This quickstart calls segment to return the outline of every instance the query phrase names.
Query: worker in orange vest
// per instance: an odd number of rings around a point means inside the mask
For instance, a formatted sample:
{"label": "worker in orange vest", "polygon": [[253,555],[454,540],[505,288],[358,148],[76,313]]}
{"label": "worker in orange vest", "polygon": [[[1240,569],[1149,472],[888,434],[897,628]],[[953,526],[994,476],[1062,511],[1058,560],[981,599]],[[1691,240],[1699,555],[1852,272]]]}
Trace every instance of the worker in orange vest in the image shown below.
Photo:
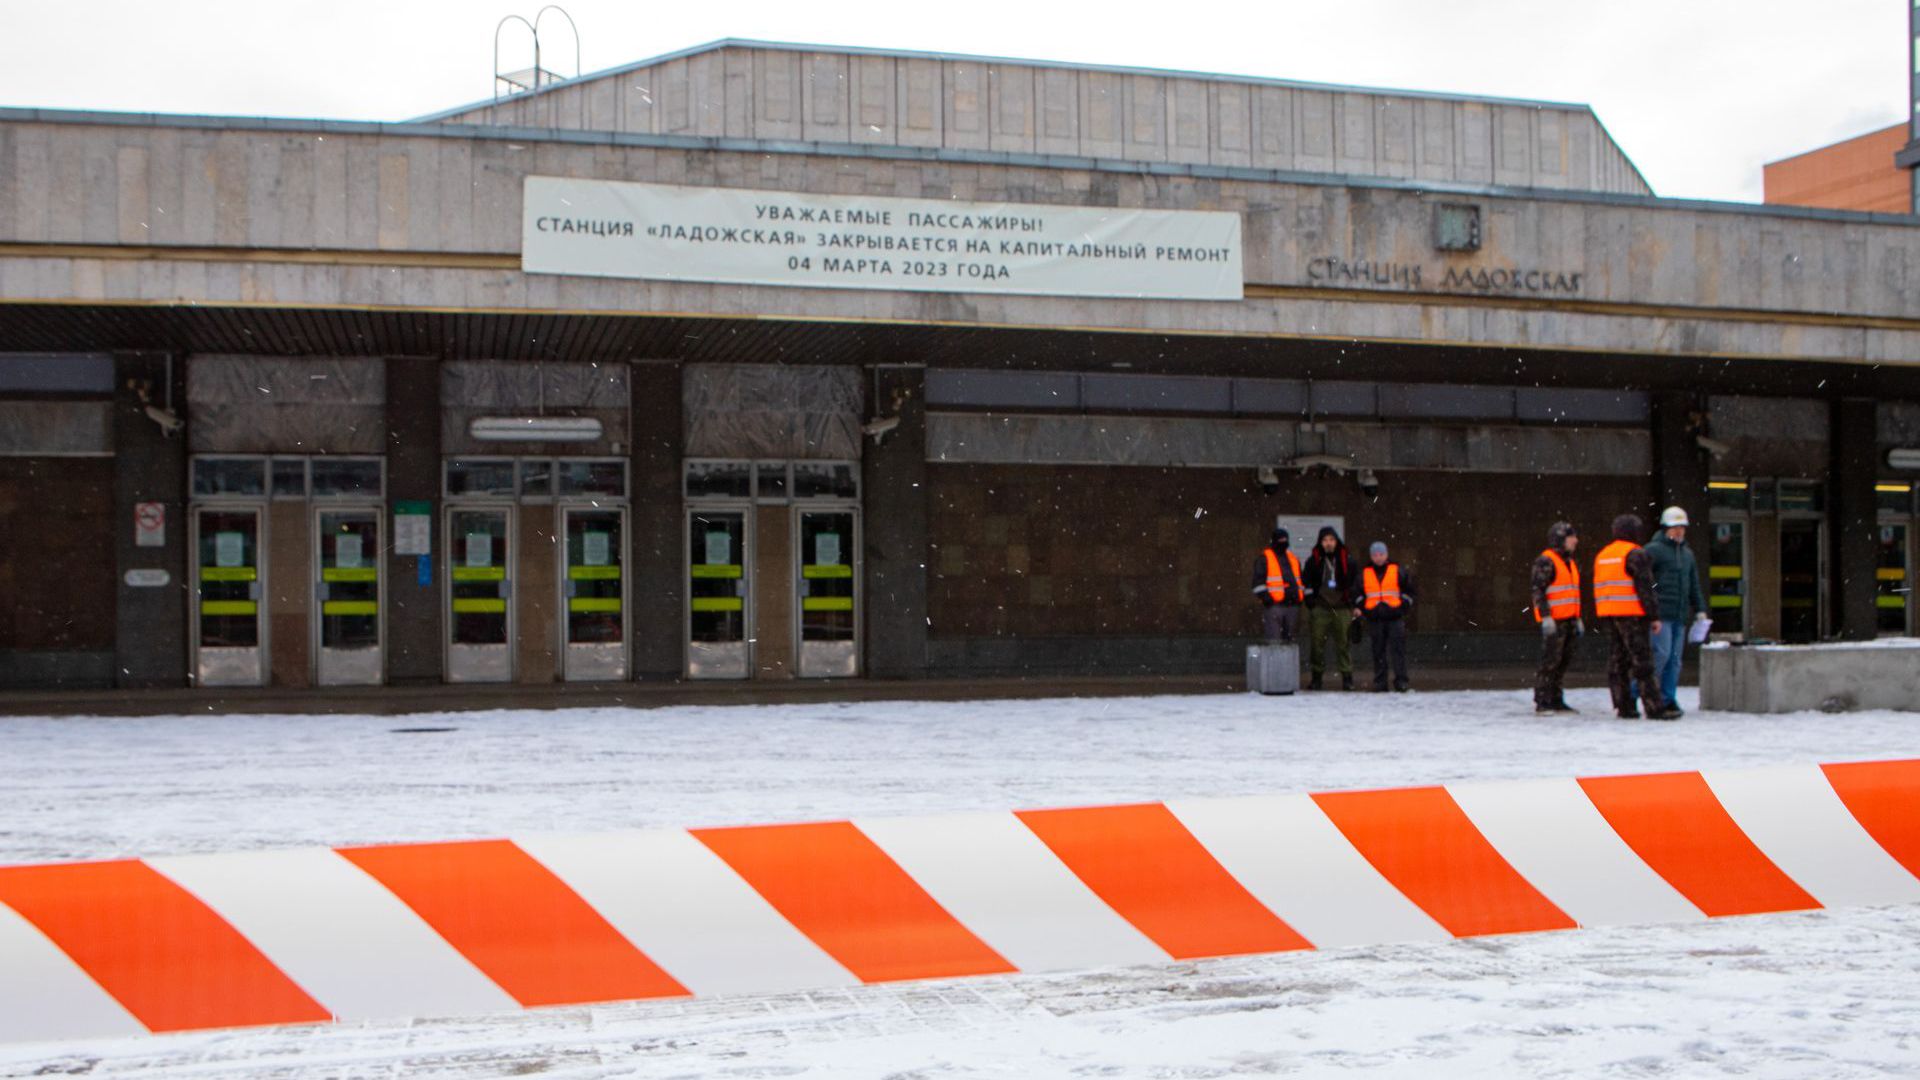
{"label": "worker in orange vest", "polygon": [[1290,548],[1290,535],[1288,529],[1277,527],[1272,531],[1270,544],[1262,550],[1260,558],[1255,564],[1252,582],[1253,591],[1263,606],[1262,619],[1266,640],[1292,644],[1297,632],[1304,598],[1300,561]]}
{"label": "worker in orange vest", "polygon": [[1637,720],[1640,716],[1631,687],[1636,683],[1648,719],[1675,720],[1684,715],[1677,705],[1664,699],[1653,673],[1650,635],[1660,632],[1650,558],[1638,542],[1645,529],[1638,515],[1624,514],[1613,521],[1613,541],[1597,554],[1592,575],[1596,615],[1608,630],[1611,647],[1607,680],[1618,717]]}
{"label": "worker in orange vest", "polygon": [[1571,522],[1559,521],[1550,526],[1546,547],[1533,563],[1531,576],[1532,610],[1543,636],[1542,658],[1536,675],[1535,697],[1536,713],[1575,713],[1564,698],[1564,677],[1572,656],[1575,641],[1583,634],[1580,570],[1574,557],[1580,535]]}
{"label": "worker in orange vest", "polygon": [[1362,569],[1359,605],[1354,610],[1355,617],[1364,620],[1374,663],[1373,691],[1388,691],[1389,664],[1392,669],[1392,690],[1405,693],[1409,688],[1406,654],[1407,629],[1405,618],[1415,599],[1415,584],[1411,572],[1389,558],[1389,546],[1376,540],[1369,548],[1369,564]]}

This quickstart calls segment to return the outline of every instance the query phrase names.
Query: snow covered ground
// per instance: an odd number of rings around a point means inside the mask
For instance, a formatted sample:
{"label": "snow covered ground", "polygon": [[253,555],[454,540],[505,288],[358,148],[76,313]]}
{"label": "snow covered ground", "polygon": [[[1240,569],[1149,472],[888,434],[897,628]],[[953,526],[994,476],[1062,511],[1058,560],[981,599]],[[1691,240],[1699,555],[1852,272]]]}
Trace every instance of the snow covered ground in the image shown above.
{"label": "snow covered ground", "polygon": [[[1521,691],[1261,698],[1245,695],[979,703],[895,703],[482,713],[403,717],[177,717],[136,719],[0,719],[0,863],[650,826],[709,825],[1676,769],[1920,756],[1920,714],[1691,715],[1676,725],[1610,720],[1602,691],[1574,691],[1580,717],[1538,719]],[[0,1075],[198,1076],[933,1077],[1206,1077],[1269,1073],[1381,1077],[1458,1075],[1872,1077],[1920,1075],[1920,908],[1760,916],[1687,927],[1593,931],[817,993],[549,1010],[512,1017],[185,1035],[83,1044],[0,1047]]]}

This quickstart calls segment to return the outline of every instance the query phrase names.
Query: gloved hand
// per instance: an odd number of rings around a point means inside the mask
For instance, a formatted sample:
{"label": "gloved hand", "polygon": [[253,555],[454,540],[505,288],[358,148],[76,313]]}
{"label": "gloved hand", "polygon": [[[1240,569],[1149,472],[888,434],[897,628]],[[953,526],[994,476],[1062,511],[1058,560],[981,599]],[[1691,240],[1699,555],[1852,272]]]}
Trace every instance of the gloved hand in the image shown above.
{"label": "gloved hand", "polygon": [[1261,603],[1263,607],[1270,607],[1274,606],[1276,602],[1269,592],[1262,591],[1258,594]]}
{"label": "gloved hand", "polygon": [[1576,638],[1584,635],[1585,631],[1583,619],[1576,618],[1574,625],[1574,634]]}
{"label": "gloved hand", "polygon": [[1540,629],[1543,637],[1553,637],[1557,632],[1558,628],[1558,624],[1555,618],[1551,616],[1546,616],[1540,620]]}

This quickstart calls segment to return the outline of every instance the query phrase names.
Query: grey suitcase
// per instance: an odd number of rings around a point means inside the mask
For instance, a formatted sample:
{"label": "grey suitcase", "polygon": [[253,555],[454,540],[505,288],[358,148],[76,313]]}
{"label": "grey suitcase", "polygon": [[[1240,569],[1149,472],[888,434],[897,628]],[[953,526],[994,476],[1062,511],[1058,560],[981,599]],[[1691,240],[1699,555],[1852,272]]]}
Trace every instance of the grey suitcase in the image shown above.
{"label": "grey suitcase", "polygon": [[1246,679],[1249,692],[1271,695],[1291,695],[1299,689],[1300,669],[1298,646],[1292,644],[1257,644],[1246,647]]}

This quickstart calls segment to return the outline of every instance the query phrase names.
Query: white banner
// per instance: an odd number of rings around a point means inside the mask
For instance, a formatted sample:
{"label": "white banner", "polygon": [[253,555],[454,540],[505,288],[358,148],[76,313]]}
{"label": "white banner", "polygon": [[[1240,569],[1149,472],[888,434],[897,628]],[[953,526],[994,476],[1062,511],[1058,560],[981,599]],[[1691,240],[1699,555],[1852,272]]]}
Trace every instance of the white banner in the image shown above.
{"label": "white banner", "polygon": [[1243,279],[1240,218],[1238,213],[1071,207],[724,189],[535,176],[526,178],[523,226],[523,269],[527,272],[714,283],[918,291],[1205,300],[1241,300]]}

